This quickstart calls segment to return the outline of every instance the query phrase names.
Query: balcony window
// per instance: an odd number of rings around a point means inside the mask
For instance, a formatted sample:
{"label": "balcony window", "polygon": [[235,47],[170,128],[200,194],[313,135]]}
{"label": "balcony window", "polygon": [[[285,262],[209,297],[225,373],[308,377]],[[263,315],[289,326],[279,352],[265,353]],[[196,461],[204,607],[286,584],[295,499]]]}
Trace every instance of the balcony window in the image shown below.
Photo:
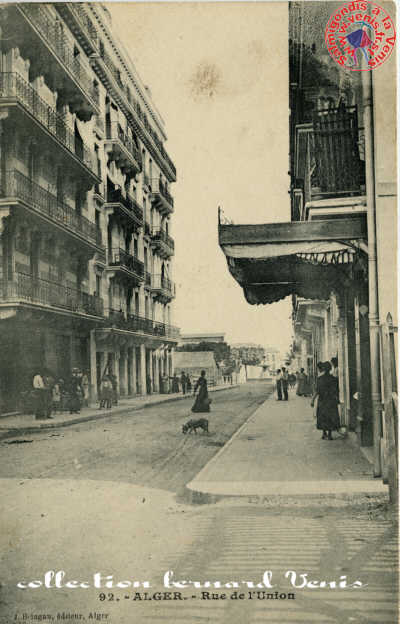
{"label": "balcony window", "polygon": [[314,180],[322,195],[352,195],[360,193],[360,187],[364,180],[364,170],[359,151],[359,133],[357,111],[356,107],[349,107],[341,106],[335,109],[331,108],[317,111],[313,117],[313,122],[315,169]]}

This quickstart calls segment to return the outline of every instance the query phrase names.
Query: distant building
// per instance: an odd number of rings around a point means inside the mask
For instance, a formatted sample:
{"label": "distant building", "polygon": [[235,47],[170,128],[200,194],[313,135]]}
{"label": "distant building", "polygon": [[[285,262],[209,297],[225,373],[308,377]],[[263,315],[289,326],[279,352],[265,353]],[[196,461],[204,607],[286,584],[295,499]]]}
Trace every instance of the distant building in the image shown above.
{"label": "distant building", "polygon": [[265,347],[265,355],[262,364],[265,367],[270,371],[274,371],[281,366],[282,357],[280,352],[277,348],[273,347]]}
{"label": "distant building", "polygon": [[209,343],[225,343],[225,333],[204,333],[202,334],[198,333],[193,334],[182,334],[179,339],[179,347],[188,344],[199,344],[204,342]]}
{"label": "distant building", "polygon": [[179,376],[183,371],[190,376],[193,383],[200,375],[202,370],[205,370],[207,380],[210,386],[218,383],[220,376],[219,369],[214,357],[214,353],[211,351],[197,351],[195,352],[173,352],[173,363],[174,373]]}

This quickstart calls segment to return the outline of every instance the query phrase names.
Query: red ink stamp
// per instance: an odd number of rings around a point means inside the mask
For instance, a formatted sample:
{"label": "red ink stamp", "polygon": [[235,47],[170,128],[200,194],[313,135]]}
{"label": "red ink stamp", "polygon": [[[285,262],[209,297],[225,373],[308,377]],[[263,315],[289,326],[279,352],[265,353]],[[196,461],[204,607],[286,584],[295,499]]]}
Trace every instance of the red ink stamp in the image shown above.
{"label": "red ink stamp", "polygon": [[332,15],[325,29],[325,41],[330,55],[339,65],[352,71],[366,71],[376,68],[387,60],[394,48],[396,40],[396,32],[393,20],[387,11],[372,1],[354,1],[345,3]]}

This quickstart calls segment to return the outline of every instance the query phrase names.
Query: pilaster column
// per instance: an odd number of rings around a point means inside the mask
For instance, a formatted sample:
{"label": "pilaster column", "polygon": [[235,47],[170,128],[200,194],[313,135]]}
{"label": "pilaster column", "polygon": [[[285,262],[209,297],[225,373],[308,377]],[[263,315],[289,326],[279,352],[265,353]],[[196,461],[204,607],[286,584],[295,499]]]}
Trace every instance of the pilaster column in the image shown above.
{"label": "pilaster column", "polygon": [[154,388],[153,383],[153,363],[154,351],[152,348],[149,352],[149,374],[151,381],[151,390],[153,391]]}
{"label": "pilaster column", "polygon": [[120,395],[126,395],[128,392],[128,374],[127,359],[128,355],[126,350],[120,350],[120,366],[119,364],[120,377],[119,383],[120,389]]}
{"label": "pilaster column", "polygon": [[145,345],[141,343],[140,348],[140,366],[139,373],[140,371],[139,378],[139,394],[143,396],[146,394],[146,352]]}
{"label": "pilaster column", "polygon": [[337,320],[338,350],[338,367],[339,389],[339,396],[341,411],[342,425],[343,423],[347,428],[349,424],[349,411],[350,407],[349,396],[348,361],[347,354],[346,321],[345,306],[341,304],[338,308],[339,312],[339,316]]}
{"label": "pilaster column", "polygon": [[154,380],[153,379],[154,386],[154,390],[157,394],[158,393],[160,392],[159,381],[159,357],[157,353],[155,355],[155,361]]}
{"label": "pilaster column", "polygon": [[89,351],[90,361],[90,398],[91,402],[97,402],[97,380],[96,343],[95,330],[91,330],[90,333]]}

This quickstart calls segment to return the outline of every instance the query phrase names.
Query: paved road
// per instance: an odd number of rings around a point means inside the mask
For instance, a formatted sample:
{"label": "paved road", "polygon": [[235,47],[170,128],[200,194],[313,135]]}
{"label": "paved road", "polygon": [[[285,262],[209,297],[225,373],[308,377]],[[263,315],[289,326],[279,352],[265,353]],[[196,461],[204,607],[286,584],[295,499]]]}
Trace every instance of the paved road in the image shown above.
{"label": "paved road", "polygon": [[[16,444],[1,443],[0,496],[8,518],[2,527],[0,547],[3,583],[0,607],[0,623],[39,621],[39,616],[50,615],[49,621],[83,621],[71,616],[82,615],[86,622],[105,621],[111,624],[201,623],[250,624],[261,622],[382,624],[396,622],[396,586],[393,572],[397,549],[395,528],[385,508],[368,501],[357,507],[337,501],[302,501],[297,505],[255,503],[227,500],[214,505],[191,506],[175,496],[265,397],[267,390],[265,384],[250,384],[215,397],[210,416],[210,436],[182,436],[181,427],[189,411],[190,402],[160,406],[132,414],[57,432],[60,436],[37,434],[24,438],[33,442]],[[182,590],[182,600],[156,600],[153,593],[161,589],[163,573],[173,569],[176,579],[229,582],[260,581],[264,570],[272,570],[274,587],[265,594],[278,592],[278,598],[250,598],[247,589],[241,585],[242,600],[229,598],[235,588]],[[346,575],[350,583],[358,579],[369,585],[361,589],[292,589],[283,575],[288,570],[309,574],[307,578],[331,581]],[[42,580],[46,570],[65,570],[68,580],[88,581],[89,589],[16,589],[18,580]],[[113,581],[149,581],[148,601],[142,588],[138,600],[133,600],[136,590],[108,588],[104,593],[93,587],[93,574],[113,575]],[[202,590],[217,595],[213,600],[203,597]],[[279,598],[295,592],[295,599]]]}
{"label": "paved road", "polygon": [[15,440],[5,440],[1,442],[2,459],[0,465],[0,477],[91,479],[124,482],[178,492],[224,444],[238,428],[270,394],[272,386],[265,382],[256,382],[212,395],[212,410],[209,415],[209,436],[201,433],[182,435],[182,424],[194,416],[190,410],[194,398],[163,404],[127,414],[112,416],[108,419],[86,423],[59,430],[25,435]]}

